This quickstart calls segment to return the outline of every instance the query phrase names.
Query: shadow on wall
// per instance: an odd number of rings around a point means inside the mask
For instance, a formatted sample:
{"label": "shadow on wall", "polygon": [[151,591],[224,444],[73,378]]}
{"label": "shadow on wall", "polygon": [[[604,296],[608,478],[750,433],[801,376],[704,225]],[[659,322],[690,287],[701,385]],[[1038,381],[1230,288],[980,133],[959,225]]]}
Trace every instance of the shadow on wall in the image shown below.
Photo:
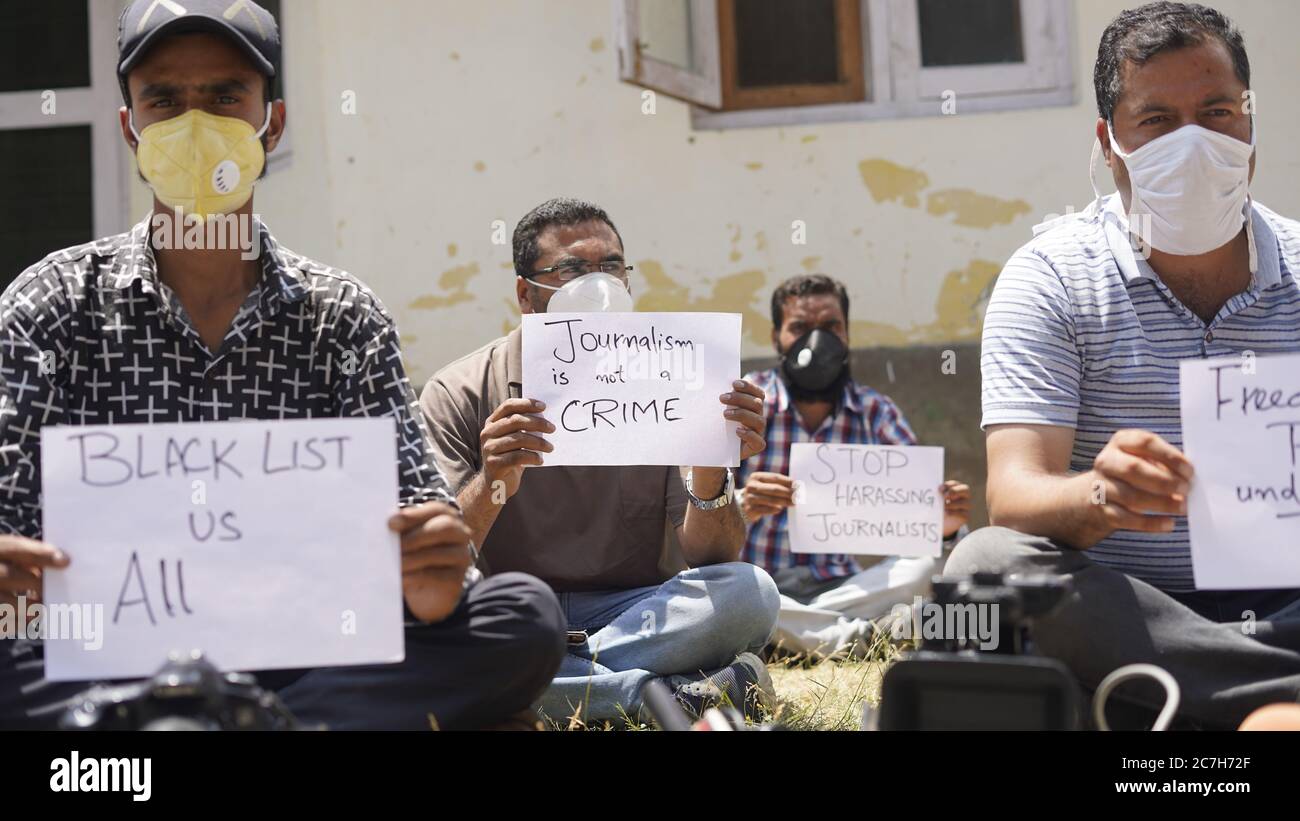
{"label": "shadow on wall", "polygon": [[[946,345],[856,349],[852,353],[852,368],[854,379],[890,397],[898,406],[914,430],[921,444],[945,447],[945,477],[962,481],[972,486],[974,504],[971,522],[972,529],[986,525],[985,485],[987,472],[984,439],[980,426],[981,408],[979,358],[980,346],[976,343]],[[775,366],[774,357],[744,359],[742,366],[745,373]],[[951,367],[944,369],[944,361],[951,361]]]}

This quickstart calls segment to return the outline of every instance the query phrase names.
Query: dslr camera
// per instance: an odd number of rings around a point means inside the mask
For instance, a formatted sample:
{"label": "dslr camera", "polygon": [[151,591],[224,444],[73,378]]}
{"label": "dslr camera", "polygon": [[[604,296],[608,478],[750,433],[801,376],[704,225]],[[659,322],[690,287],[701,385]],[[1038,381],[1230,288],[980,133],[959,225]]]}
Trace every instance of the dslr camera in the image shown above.
{"label": "dslr camera", "polygon": [[296,729],[296,721],[275,694],[258,686],[252,676],[239,673],[221,673],[197,651],[186,657],[173,654],[151,679],[122,685],[99,685],[85,692],[80,702],[71,707],[60,719],[60,730],[141,730],[150,731],[287,730]]}

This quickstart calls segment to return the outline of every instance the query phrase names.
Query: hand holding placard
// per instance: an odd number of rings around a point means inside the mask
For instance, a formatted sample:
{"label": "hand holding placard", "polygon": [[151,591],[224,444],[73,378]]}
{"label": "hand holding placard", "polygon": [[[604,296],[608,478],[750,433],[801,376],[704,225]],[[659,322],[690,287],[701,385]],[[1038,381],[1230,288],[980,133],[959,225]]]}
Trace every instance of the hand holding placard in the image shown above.
{"label": "hand holding placard", "polygon": [[1300,587],[1300,498],[1297,474],[1300,457],[1300,355],[1261,357],[1248,356],[1181,362],[1181,411],[1185,451],[1197,470],[1187,500],[1194,578],[1199,589],[1247,589]]}
{"label": "hand holding placard", "polygon": [[794,504],[789,510],[791,549],[798,553],[836,553],[919,557],[938,557],[942,552],[944,508],[943,485],[943,447],[799,443],[791,446],[791,476],[795,482]]}
{"label": "hand holding placard", "polygon": [[105,622],[102,649],[90,649],[77,641],[46,642],[46,675],[51,681],[138,677],[152,674],[172,651],[200,650],[225,670],[275,669],[399,661],[403,656],[401,561],[398,535],[385,526],[397,506],[396,441],[392,418],[43,428],[42,433],[43,510],[45,537],[72,557],[68,568],[45,577],[45,599],[52,605],[100,607]]}
{"label": "hand holding placard", "polygon": [[523,316],[523,392],[527,398],[545,403],[543,415],[556,429],[544,437],[555,448],[544,457],[544,465],[653,465],[738,466],[741,447],[736,423],[725,420],[718,396],[733,390],[732,383],[739,374],[741,318],[736,314],[684,313],[617,313],[547,314]]}

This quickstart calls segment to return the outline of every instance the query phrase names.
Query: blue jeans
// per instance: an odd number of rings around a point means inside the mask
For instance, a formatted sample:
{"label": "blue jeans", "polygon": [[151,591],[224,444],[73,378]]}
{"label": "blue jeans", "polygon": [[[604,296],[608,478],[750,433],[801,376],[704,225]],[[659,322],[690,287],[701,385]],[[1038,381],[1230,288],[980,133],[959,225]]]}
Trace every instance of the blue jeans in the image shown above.
{"label": "blue jeans", "polygon": [[748,563],[734,562],[689,569],[656,587],[560,594],[560,602],[571,631],[586,630],[589,635],[586,645],[571,646],[555,678],[540,702],[540,711],[561,725],[575,715],[584,722],[614,721],[640,713],[640,689],[652,678],[679,674],[693,676],[714,671],[732,662],[740,652],[761,650],[774,634],[780,599],[776,585],[764,571]]}

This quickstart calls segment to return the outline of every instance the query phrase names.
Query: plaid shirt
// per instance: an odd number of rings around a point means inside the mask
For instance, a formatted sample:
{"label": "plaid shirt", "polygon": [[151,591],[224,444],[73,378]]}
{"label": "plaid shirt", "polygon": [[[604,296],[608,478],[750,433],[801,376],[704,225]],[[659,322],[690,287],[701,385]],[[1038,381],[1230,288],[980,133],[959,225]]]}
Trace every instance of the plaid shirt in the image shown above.
{"label": "plaid shirt", "polygon": [[[791,447],[796,442],[908,445],[916,444],[916,437],[898,408],[889,398],[867,387],[850,381],[839,405],[814,433],[809,434],[804,428],[777,369],[748,374],[745,378],[763,390],[766,396],[767,450],[743,463],[739,469],[738,484],[741,488],[755,471],[789,475]],[[749,525],[742,558],[770,572],[794,566],[810,566],[815,579],[825,580],[853,575],[861,570],[854,558],[848,555],[791,553],[789,541],[787,511],[778,515],[766,516]]]}

